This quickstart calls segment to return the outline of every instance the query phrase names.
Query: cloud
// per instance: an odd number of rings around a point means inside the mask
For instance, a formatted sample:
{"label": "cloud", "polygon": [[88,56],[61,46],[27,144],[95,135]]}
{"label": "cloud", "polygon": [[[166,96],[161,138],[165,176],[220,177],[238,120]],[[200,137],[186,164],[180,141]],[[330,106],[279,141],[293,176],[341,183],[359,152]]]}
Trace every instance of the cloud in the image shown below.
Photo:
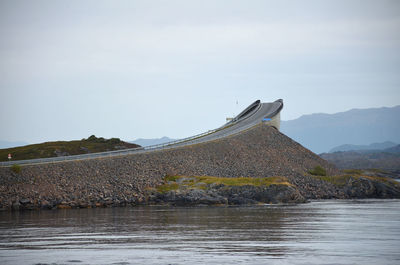
{"label": "cloud", "polygon": [[25,74],[41,75],[45,72],[49,75],[70,75],[84,73],[106,72],[151,73],[191,70],[195,65],[211,63],[223,64],[233,58],[235,63],[239,64],[248,61],[273,60],[308,55],[334,54],[339,51],[354,52],[376,48],[389,49],[396,49],[400,46],[398,34],[394,34],[398,30],[400,23],[399,18],[382,21],[344,21],[324,22],[316,24],[268,23],[185,25],[125,27],[113,28],[77,28],[61,31],[38,30],[35,34],[18,34],[12,37],[12,43],[19,44],[2,50],[2,70],[20,73],[25,70]]}
{"label": "cloud", "polygon": [[[50,1],[18,3],[3,1],[0,5],[0,97],[3,101],[0,112],[4,113],[9,109],[16,109],[12,117],[2,114],[2,124],[11,124],[14,119],[35,126],[39,117],[54,124],[52,135],[66,131],[71,135],[87,136],[84,129],[90,120],[90,128],[105,132],[110,136],[117,136],[111,129],[121,127],[121,131],[135,131],[137,137],[156,137],[157,125],[165,131],[158,136],[168,135],[172,137],[189,136],[191,132],[198,133],[200,124],[206,129],[220,125],[221,118],[213,114],[232,115],[235,105],[230,104],[239,98],[243,107],[254,99],[273,100],[283,97],[288,102],[282,117],[295,118],[303,113],[345,110],[354,107],[367,107],[372,104],[389,105],[400,98],[395,88],[400,84],[398,72],[400,66],[399,3],[390,1],[310,1],[298,3],[291,1],[200,1],[108,1],[62,2]],[[324,97],[341,99],[339,104],[325,104]],[[300,104],[299,99],[305,101],[313,97],[320,105]],[[162,114],[147,105],[148,101],[164,108]],[[101,123],[102,118],[112,120],[110,128]],[[166,123],[164,117],[174,117],[174,126]],[[57,117],[71,121],[68,129]],[[19,129],[21,137],[13,136],[15,140],[27,140]],[[155,122],[147,117],[162,117]],[[182,123],[187,124],[185,128],[175,129]],[[18,125],[14,124],[10,130],[15,132]],[[228,103],[221,109],[221,100]],[[342,97],[344,91],[352,97]],[[120,123],[130,127],[124,129]],[[82,117],[76,122],[74,117]],[[39,138],[43,128],[37,134]]]}

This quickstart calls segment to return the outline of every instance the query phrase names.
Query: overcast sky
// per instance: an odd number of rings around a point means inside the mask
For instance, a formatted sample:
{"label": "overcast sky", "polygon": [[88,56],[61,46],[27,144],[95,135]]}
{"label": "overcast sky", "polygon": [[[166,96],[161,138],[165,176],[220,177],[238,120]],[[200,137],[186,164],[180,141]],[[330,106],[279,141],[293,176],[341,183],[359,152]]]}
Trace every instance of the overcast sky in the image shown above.
{"label": "overcast sky", "polygon": [[356,108],[391,106],[400,105],[400,1],[338,1],[255,1],[251,0],[233,1],[171,1],[53,1],[0,1],[0,140],[35,143],[44,141],[81,139],[93,134],[107,138],[116,137],[126,140],[167,136],[174,138],[182,138],[218,127],[224,123],[227,116],[232,116],[257,99],[268,102],[283,98],[285,106],[281,116],[283,120],[295,119],[302,115],[319,112],[334,113]]}

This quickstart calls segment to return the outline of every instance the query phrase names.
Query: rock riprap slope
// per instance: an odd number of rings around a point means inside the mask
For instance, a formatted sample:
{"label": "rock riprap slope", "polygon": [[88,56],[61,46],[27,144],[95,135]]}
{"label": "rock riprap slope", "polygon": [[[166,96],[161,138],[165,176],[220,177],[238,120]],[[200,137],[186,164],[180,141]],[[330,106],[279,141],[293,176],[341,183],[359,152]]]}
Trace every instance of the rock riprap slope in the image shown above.
{"label": "rock riprap slope", "polygon": [[[255,202],[275,203],[284,202],[302,202],[310,198],[345,198],[350,196],[342,183],[338,185],[331,181],[310,176],[307,171],[317,166],[323,167],[329,175],[336,175],[340,172],[332,165],[275,129],[264,124],[260,124],[250,129],[235,135],[209,142],[167,150],[105,158],[22,166],[20,171],[7,167],[0,168],[0,209],[11,209],[90,207],[113,206],[162,203],[179,204],[237,204]],[[274,181],[259,184],[238,182],[238,185],[226,183],[202,183],[198,180],[196,185],[181,185],[168,179],[172,176],[198,177],[203,176],[238,179],[255,178],[261,179],[275,177]],[[385,194],[396,196],[397,187],[395,187]],[[370,197],[379,197],[369,187]],[[167,184],[167,189],[159,189]],[[358,183],[356,179],[350,183]],[[355,192],[350,194],[360,194]]]}

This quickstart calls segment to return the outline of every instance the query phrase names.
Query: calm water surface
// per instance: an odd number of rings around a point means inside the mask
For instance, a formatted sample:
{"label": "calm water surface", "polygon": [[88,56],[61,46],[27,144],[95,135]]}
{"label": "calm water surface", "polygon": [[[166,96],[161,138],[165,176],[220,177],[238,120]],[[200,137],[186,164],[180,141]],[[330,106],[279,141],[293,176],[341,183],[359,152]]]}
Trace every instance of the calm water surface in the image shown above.
{"label": "calm water surface", "polygon": [[21,212],[17,213],[0,212],[0,264],[203,264],[400,264],[400,200],[333,200],[295,205],[236,207],[213,207],[179,208],[155,207],[91,209]]}

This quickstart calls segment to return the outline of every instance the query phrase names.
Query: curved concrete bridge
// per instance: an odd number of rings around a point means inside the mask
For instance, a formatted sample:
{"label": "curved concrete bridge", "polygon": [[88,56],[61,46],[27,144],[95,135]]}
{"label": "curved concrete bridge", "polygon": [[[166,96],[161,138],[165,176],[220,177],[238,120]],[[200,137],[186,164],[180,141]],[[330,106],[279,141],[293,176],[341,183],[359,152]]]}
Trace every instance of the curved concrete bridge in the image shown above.
{"label": "curved concrete bridge", "polygon": [[251,104],[233,119],[217,129],[211,130],[201,134],[167,143],[156,145],[115,151],[78,155],[68,156],[37,159],[0,162],[0,166],[9,166],[15,164],[34,164],[51,163],[65,161],[83,160],[90,159],[141,153],[146,153],[161,150],[169,149],[212,141],[218,139],[239,133],[247,130],[260,123],[265,123],[279,130],[280,126],[280,112],[283,107],[283,100],[279,99],[274,102],[266,103],[261,103],[260,99]]}

